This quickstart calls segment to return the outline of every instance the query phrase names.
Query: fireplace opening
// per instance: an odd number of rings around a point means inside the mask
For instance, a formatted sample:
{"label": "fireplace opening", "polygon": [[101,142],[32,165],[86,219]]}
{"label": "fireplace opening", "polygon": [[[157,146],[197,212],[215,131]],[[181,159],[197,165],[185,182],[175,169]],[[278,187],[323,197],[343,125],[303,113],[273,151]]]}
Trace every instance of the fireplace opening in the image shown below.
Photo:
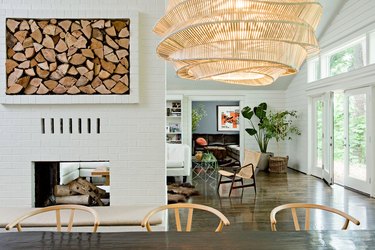
{"label": "fireplace opening", "polygon": [[110,166],[109,161],[86,161],[84,162],[34,162],[35,169],[35,190],[34,194],[35,202],[35,207],[43,207],[60,204],[77,204],[91,206],[110,206]]}

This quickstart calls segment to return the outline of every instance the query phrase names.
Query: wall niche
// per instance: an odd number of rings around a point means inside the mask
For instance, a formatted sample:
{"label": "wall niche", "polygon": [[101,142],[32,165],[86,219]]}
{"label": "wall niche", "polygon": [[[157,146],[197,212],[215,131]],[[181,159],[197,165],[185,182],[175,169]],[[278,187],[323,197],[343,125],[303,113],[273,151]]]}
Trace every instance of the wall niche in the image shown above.
{"label": "wall niche", "polygon": [[6,70],[7,80],[6,95],[12,95],[114,95],[126,95],[130,94],[129,61],[130,19],[21,19],[7,18],[6,23],[6,43],[7,49]]}

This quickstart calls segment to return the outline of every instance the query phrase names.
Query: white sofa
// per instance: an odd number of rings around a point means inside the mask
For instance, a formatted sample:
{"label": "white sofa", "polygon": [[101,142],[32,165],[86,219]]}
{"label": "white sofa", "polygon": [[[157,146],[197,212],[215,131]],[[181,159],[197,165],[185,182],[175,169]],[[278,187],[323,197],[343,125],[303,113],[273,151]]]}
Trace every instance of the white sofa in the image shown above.
{"label": "white sofa", "polygon": [[[97,168],[109,168],[110,165],[109,162],[104,161],[102,162],[61,162],[60,165],[60,185],[65,185],[79,177],[90,177],[94,178],[91,173]],[[95,177],[98,178],[102,178],[100,177]]]}
{"label": "white sofa", "polygon": [[185,144],[168,144],[167,142],[167,150],[166,148],[167,154],[166,166],[167,170],[167,176],[190,176],[191,174],[191,161],[190,157],[191,153],[191,150],[189,146]]}

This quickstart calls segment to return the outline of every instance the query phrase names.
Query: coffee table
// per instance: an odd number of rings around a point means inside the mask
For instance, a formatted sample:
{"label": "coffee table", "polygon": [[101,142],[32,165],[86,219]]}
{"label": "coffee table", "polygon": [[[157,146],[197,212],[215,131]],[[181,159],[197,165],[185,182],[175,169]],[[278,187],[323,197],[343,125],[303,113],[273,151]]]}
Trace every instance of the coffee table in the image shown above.
{"label": "coffee table", "polygon": [[198,178],[203,180],[206,182],[210,180],[218,181],[217,180],[218,163],[217,160],[203,161],[199,161],[194,157],[192,157],[193,166],[192,169],[192,173],[196,175],[194,176],[193,174],[192,178],[193,180]]}

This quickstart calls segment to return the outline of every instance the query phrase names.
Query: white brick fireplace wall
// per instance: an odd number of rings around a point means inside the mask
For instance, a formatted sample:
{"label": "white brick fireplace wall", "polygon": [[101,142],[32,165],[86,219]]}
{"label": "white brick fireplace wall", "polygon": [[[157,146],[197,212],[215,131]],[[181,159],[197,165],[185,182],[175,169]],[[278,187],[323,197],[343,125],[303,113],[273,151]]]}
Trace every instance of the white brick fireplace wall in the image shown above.
{"label": "white brick fireplace wall", "polygon": [[[138,68],[138,72],[130,72],[140,85],[133,85],[139,89],[139,102],[124,104],[120,97],[113,97],[113,102],[99,96],[78,99],[65,96],[50,96],[40,102],[37,96],[24,98],[16,97],[12,101],[6,100],[4,96],[0,97],[0,132],[0,206],[5,207],[19,206],[33,207],[33,161],[80,161],[109,160],[111,164],[111,205],[124,205],[141,204],[160,205],[166,202],[164,138],[165,74],[164,63],[156,57],[155,49],[159,38],[152,33],[152,27],[164,11],[164,0],[44,0],[1,0],[0,5],[0,82],[2,92],[5,84],[5,29],[5,17],[32,18],[45,17],[45,13],[58,18],[116,18],[138,17],[137,23],[131,27],[131,33],[138,34],[138,43],[130,46],[138,56],[134,61],[130,58],[130,67]],[[93,128],[91,135],[87,131],[87,118],[91,118]],[[50,123],[52,117],[55,122],[55,134],[50,134]],[[100,134],[96,133],[96,119],[100,117],[101,129]],[[41,133],[41,118],[45,118],[46,134]],[[73,122],[73,134],[69,133],[68,121],[71,117]],[[82,118],[82,133],[78,134],[77,121]],[[60,119],[64,120],[64,133],[60,133]]]}

